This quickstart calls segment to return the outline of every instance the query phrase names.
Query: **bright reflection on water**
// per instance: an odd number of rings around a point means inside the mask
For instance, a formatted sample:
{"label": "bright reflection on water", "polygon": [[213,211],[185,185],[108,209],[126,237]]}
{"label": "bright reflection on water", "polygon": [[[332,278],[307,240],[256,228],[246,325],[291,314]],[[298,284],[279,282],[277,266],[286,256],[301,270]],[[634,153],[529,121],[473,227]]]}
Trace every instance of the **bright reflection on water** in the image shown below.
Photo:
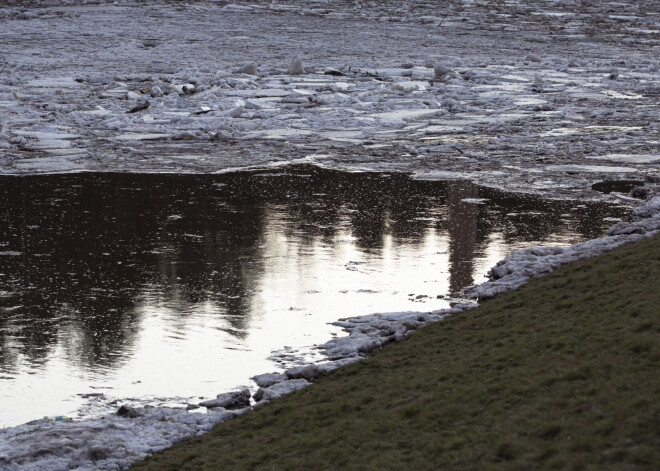
{"label": "bright reflection on water", "polygon": [[284,356],[268,359],[274,349],[287,354],[325,341],[339,330],[326,324],[341,317],[400,310],[431,310],[448,306],[441,296],[482,280],[486,270],[513,248],[542,243],[565,244],[600,236],[611,223],[606,218],[625,216],[622,210],[605,205],[551,202],[480,188],[465,182],[417,182],[400,175],[344,173],[301,166],[270,171],[207,176],[89,174],[0,178],[0,426],[10,426],[47,415],[100,413],[114,399],[156,404],[185,404],[248,383],[249,376],[287,366],[296,359]]}

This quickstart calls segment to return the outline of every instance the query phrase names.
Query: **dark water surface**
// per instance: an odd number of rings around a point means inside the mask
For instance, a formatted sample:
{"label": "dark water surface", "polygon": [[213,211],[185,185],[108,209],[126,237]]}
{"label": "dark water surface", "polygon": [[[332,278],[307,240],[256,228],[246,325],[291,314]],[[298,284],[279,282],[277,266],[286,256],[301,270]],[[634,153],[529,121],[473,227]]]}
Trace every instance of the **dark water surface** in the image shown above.
{"label": "dark water surface", "polygon": [[183,404],[247,383],[250,376],[283,366],[268,356],[276,349],[286,353],[328,340],[337,329],[326,324],[342,317],[378,312],[439,309],[448,306],[441,296],[482,280],[488,268],[514,248],[543,244],[569,244],[603,235],[614,219],[627,216],[626,210],[608,205],[548,201],[482,188],[463,181],[443,182],[416,181],[399,174],[345,173],[304,166],[217,175],[164,175],[86,174],[0,178],[0,428],[48,415],[90,415],[114,399],[130,398],[154,404]]}

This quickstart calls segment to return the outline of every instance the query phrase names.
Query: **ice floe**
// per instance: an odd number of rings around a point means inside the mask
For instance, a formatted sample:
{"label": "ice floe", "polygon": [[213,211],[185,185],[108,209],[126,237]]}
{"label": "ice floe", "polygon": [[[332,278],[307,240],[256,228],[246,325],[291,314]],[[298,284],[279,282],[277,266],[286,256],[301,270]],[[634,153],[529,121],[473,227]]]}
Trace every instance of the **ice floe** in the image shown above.
{"label": "ice floe", "polygon": [[[584,197],[597,173],[626,173],[640,177],[654,171],[659,139],[654,111],[659,65],[651,50],[655,40],[651,32],[608,32],[608,39],[585,50],[580,33],[634,20],[605,16],[595,25],[586,17],[558,11],[546,1],[531,5],[515,1],[497,8],[518,15],[523,11],[539,21],[512,24],[505,13],[496,14],[477,1],[450,6],[439,16],[429,5],[353,4],[346,2],[318,5],[203,2],[181,5],[176,12],[162,5],[129,5],[95,8],[77,0],[64,2],[42,0],[40,6],[57,6],[58,14],[43,15],[48,9],[5,7],[0,41],[47,33],[49,40],[19,40],[17,48],[1,56],[8,66],[0,69],[0,174],[16,174],[76,171],[215,172],[298,159],[314,153],[319,164],[348,168],[357,164],[373,169],[391,170],[394,158],[404,153],[427,156],[423,159],[398,159],[397,169],[414,173],[455,172],[482,183],[515,191],[531,191],[555,197]],[[121,49],[109,48],[102,42],[75,43],[77,37],[102,33],[111,41],[118,35],[108,24],[127,24]],[[190,148],[211,148],[218,158],[194,160],[175,158]],[[333,48],[326,37],[337,31],[361,40]],[[554,185],[535,184],[511,168],[534,169],[540,181],[554,181]],[[565,39],[529,48],[545,30]],[[657,16],[631,15],[651,30]],[[622,42],[627,34],[648,47],[631,48]],[[595,157],[621,165],[596,168],[590,164]],[[250,25],[249,32],[226,35],[236,24]],[[489,155],[476,165],[472,158],[455,158],[455,154]],[[495,48],[491,35],[498,31],[517,32],[501,38]],[[288,27],[274,31],[269,26],[284,19]],[[602,1],[596,8],[606,12],[615,3]],[[386,158],[374,149],[385,149],[393,158]],[[566,16],[574,19],[571,27],[563,26]],[[44,62],[38,56],[58,58]],[[61,136],[36,135],[43,131]],[[138,32],[149,30],[147,39]],[[604,197],[591,191],[591,198]]]}

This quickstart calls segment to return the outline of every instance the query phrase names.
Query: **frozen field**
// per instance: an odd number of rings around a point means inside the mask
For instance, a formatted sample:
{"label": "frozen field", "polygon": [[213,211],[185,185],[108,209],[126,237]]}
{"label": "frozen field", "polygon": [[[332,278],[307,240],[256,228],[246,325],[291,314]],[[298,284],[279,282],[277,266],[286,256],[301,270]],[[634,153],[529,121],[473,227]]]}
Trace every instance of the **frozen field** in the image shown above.
{"label": "frozen field", "polygon": [[656,2],[538,1],[374,2],[293,1],[289,2],[88,2],[74,1],[5,2],[0,14],[0,174],[17,174],[92,170],[142,172],[217,172],[232,168],[268,165],[300,159],[336,167],[410,171],[422,178],[468,177],[482,184],[553,196],[594,197],[590,184],[603,179],[640,179],[660,168],[660,5]]}

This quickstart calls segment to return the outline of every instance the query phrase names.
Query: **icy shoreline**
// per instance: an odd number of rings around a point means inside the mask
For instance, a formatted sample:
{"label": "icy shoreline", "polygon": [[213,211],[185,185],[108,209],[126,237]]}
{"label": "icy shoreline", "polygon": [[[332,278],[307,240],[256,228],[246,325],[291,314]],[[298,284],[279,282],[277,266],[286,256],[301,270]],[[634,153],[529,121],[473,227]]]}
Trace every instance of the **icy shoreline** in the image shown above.
{"label": "icy shoreline", "polygon": [[[282,373],[267,373],[253,377],[258,389],[253,395],[247,390],[219,394],[216,399],[199,404],[208,408],[208,413],[191,412],[184,409],[162,407],[122,408],[117,414],[76,422],[55,422],[39,420],[15,427],[0,430],[0,463],[6,471],[35,470],[96,469],[109,470],[127,469],[131,464],[144,459],[151,453],[168,447],[177,442],[206,432],[216,424],[235,417],[289,392],[309,386],[315,378],[343,365],[364,359],[372,350],[406,337],[410,332],[455,313],[476,307],[477,303],[462,303],[448,309],[426,313],[420,312],[385,313],[342,319],[335,323],[349,334],[344,337],[335,338],[318,347],[324,352],[329,360],[289,369]],[[517,288],[531,278],[542,276],[567,263],[595,256],[625,244],[660,233],[660,194],[635,208],[633,222],[620,222],[612,226],[607,237],[595,239],[568,247],[536,247],[513,252],[491,269],[488,282],[465,289],[463,294],[473,299],[483,299]]]}

